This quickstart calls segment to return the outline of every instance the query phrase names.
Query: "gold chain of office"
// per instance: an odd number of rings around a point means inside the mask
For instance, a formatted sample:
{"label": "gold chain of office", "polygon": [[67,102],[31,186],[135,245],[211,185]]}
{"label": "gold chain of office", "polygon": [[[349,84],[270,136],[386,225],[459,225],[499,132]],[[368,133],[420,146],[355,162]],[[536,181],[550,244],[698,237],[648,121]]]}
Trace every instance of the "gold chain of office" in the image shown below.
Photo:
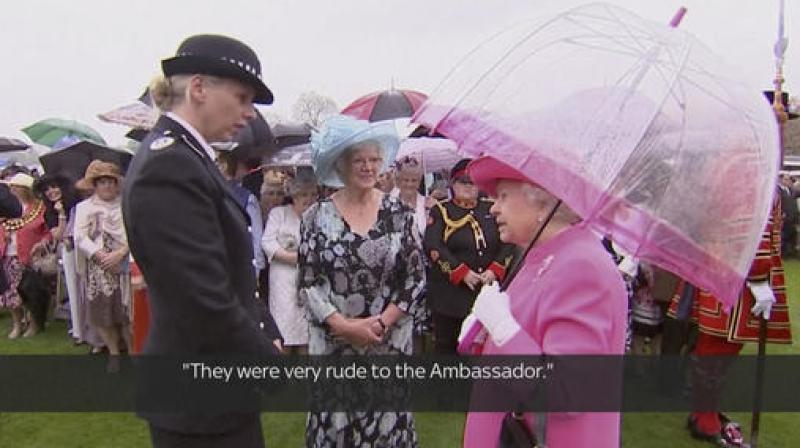
{"label": "gold chain of office", "polygon": [[35,220],[36,218],[41,212],[44,207],[43,201],[37,200],[28,210],[24,215],[19,218],[9,219],[2,220],[2,225],[5,231],[8,232],[16,231],[20,229]]}

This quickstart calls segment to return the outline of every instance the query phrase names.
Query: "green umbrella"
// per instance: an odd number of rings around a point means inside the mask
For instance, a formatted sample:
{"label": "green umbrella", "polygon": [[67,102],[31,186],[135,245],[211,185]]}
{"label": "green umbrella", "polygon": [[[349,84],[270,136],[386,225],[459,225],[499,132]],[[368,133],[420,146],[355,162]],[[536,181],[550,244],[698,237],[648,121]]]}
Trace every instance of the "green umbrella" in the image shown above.
{"label": "green umbrella", "polygon": [[49,118],[35,123],[22,129],[34,142],[51,147],[63,139],[78,140],[87,140],[98,144],[105,145],[106,143],[100,134],[90,127],[77,121],[54,118]]}

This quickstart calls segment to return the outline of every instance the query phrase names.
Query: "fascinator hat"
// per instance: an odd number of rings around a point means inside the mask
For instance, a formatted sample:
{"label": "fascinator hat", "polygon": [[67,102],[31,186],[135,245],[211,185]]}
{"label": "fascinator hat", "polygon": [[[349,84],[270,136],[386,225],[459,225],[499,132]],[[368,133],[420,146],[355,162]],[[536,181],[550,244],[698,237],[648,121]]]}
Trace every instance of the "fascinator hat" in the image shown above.
{"label": "fascinator hat", "polygon": [[311,148],[313,168],[320,184],[332,187],[343,187],[343,182],[336,170],[336,161],[352,146],[365,142],[374,142],[379,146],[383,159],[381,173],[388,170],[395,158],[400,144],[395,125],[391,120],[378,122],[369,122],[342,115],[333,115],[325,121],[320,131],[311,133]]}

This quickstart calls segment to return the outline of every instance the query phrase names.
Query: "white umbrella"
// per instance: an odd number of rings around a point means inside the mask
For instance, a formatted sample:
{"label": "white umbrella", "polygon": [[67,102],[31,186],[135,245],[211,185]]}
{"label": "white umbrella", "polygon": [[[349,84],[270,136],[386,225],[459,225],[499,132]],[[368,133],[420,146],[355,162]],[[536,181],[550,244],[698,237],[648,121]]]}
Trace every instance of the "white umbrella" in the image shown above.
{"label": "white umbrella", "polygon": [[454,141],[444,138],[434,138],[422,137],[420,138],[411,138],[404,140],[401,144],[397,155],[396,160],[400,160],[405,157],[412,157],[422,163],[425,173],[433,173],[443,169],[449,170],[460,160],[465,157],[459,153],[457,146]]}

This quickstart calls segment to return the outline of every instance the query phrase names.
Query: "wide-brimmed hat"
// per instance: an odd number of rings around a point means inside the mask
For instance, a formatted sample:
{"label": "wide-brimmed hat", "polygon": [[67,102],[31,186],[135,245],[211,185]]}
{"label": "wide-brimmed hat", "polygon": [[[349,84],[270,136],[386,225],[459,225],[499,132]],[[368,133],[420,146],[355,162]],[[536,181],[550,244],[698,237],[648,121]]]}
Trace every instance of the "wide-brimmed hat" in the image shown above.
{"label": "wide-brimmed hat", "polygon": [[35,180],[32,176],[24,173],[17,173],[7,180],[5,180],[2,182],[10,186],[15,186],[27,188],[32,190]]}
{"label": "wide-brimmed hat", "polygon": [[77,187],[83,190],[90,190],[94,188],[94,182],[100,178],[107,177],[116,179],[118,183],[122,183],[123,177],[120,172],[120,168],[116,164],[99,160],[93,160],[87,167],[84,177],[76,183]]}
{"label": "wide-brimmed hat", "polygon": [[533,183],[530,179],[513,167],[490,156],[483,156],[471,162],[467,167],[467,171],[472,181],[478,188],[491,196],[496,196],[496,189],[497,183],[501,180],[514,180],[529,183]]}
{"label": "wide-brimmed hat", "polygon": [[189,37],[181,43],[174,57],[162,60],[162,66],[163,74],[167,77],[179,74],[204,74],[239,80],[253,87],[256,91],[254,102],[261,104],[271,104],[273,100],[273,94],[262,80],[261,65],[257,56],[251,48],[242,42],[229,37],[220,35],[203,34]]}
{"label": "wide-brimmed hat", "polygon": [[359,120],[345,115],[333,115],[327,119],[319,132],[313,132],[311,138],[311,147],[313,168],[320,184],[332,187],[342,187],[343,183],[335,169],[335,163],[347,149],[359,143],[370,141],[374,141],[380,146],[383,153],[383,164],[380,172],[387,171],[396,156],[400,142],[394,123],[390,121],[375,122],[371,123],[365,120]]}

